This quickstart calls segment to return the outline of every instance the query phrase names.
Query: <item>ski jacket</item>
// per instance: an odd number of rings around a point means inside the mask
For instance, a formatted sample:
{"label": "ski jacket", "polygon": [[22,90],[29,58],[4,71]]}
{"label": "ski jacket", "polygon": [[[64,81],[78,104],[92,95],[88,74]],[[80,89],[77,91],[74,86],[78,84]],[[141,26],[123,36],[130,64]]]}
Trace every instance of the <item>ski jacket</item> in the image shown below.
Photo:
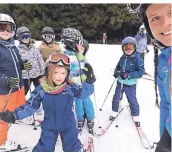
{"label": "ski jacket", "polygon": [[[41,54],[40,53],[39,49],[35,46],[32,43],[27,46],[24,44],[20,43],[18,46],[18,49],[20,54],[23,61],[27,61],[26,60],[30,63],[31,63],[32,67],[32,69],[28,72],[25,70],[22,71],[22,77],[23,79],[36,78],[42,75],[44,75],[45,71],[45,67],[43,59]],[[28,75],[29,72],[29,77]]]}
{"label": "ski jacket", "polygon": [[169,47],[162,51],[158,58],[157,78],[157,82],[159,91],[160,99],[160,134],[161,136],[165,127],[166,127],[169,134],[171,135],[171,100],[170,93],[171,95],[170,82],[170,77],[172,73],[171,70],[171,57],[172,47]]}
{"label": "ski jacket", "polygon": [[142,53],[146,53],[147,50],[148,52],[147,39],[147,34],[143,33],[137,33],[137,36],[136,34],[135,38],[137,42],[136,48],[137,52]]}
{"label": "ski jacket", "polygon": [[59,44],[55,42],[51,43],[52,44],[47,44],[44,42],[43,42],[38,46],[40,47],[38,47],[42,56],[44,60],[45,63],[46,61],[49,56],[50,55],[57,52],[62,52],[60,44]]}
{"label": "ski jacket", "polygon": [[119,75],[118,78],[118,82],[128,85],[133,85],[137,83],[138,79],[142,77],[144,73],[144,66],[143,59],[141,58],[139,53],[135,52],[133,55],[129,56],[126,56],[124,53],[123,55],[120,59],[117,65],[116,70],[117,70],[121,72],[126,72],[128,74],[128,78],[124,80],[123,81]]}
{"label": "ski jacket", "polygon": [[22,74],[22,69],[24,68],[24,64],[22,60],[18,50],[14,44],[10,45],[5,45],[0,43],[0,95],[5,95],[9,93],[9,89],[7,85],[7,81],[9,77],[18,77],[20,81],[19,83],[19,87],[12,90],[12,92],[14,92],[20,90],[23,85]]}
{"label": "ski jacket", "polygon": [[70,80],[72,80],[75,84],[80,85],[84,82],[85,82],[86,78],[87,78],[85,74],[84,74],[82,69],[84,69],[85,63],[87,63],[86,59],[85,58],[81,53],[77,53],[73,51],[69,50],[65,50],[64,53],[65,54],[68,56],[69,56],[71,64],[70,71]]}
{"label": "ski jacket", "polygon": [[66,128],[70,128],[71,121],[73,120],[74,116],[74,114],[72,110],[73,105],[74,97],[84,97],[85,92],[87,92],[86,88],[90,85],[90,88],[94,88],[92,84],[86,84],[86,83],[82,85],[82,89],[81,87],[76,85],[70,86],[68,85],[59,93],[52,92],[50,93],[45,92],[41,86],[41,85],[36,88],[35,89],[32,93],[31,96],[26,103],[26,104],[21,106],[14,111],[15,114],[18,120],[19,119],[20,120],[29,116],[35,113],[38,108],[39,108],[41,103],[42,103],[43,108],[44,112],[44,120],[41,124],[41,128],[44,129],[56,129],[60,132],[64,130],[66,130]]}

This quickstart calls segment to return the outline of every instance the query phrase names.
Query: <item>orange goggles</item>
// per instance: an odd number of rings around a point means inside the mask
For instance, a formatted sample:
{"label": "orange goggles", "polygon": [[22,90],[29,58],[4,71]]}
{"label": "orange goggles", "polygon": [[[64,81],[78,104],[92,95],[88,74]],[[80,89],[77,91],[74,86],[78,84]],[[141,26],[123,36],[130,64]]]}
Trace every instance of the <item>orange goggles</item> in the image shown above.
{"label": "orange goggles", "polygon": [[69,66],[70,64],[70,60],[68,56],[64,54],[60,53],[53,53],[55,54],[51,54],[49,57],[49,62],[53,64],[57,64],[63,66]]}

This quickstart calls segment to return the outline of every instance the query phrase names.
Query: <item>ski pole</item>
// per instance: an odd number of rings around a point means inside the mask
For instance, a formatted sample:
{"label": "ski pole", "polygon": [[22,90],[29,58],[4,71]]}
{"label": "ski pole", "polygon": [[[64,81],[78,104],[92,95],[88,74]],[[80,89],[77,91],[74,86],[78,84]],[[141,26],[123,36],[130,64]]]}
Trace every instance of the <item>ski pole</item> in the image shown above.
{"label": "ski pole", "polygon": [[119,113],[120,105],[122,100],[123,92],[123,82],[122,80],[121,87],[120,98],[118,106],[118,110],[117,119],[116,129],[118,127],[118,123]]}
{"label": "ski pole", "polygon": [[95,107],[97,118],[99,128],[101,128],[100,123],[99,117],[97,109],[97,105],[95,93],[94,91],[94,95]]}
{"label": "ski pole", "polygon": [[109,94],[116,80],[115,78],[106,96],[100,109],[101,112],[104,105]]}
{"label": "ski pole", "polygon": [[[30,94],[31,96],[31,81],[30,80],[29,71],[27,70],[28,77],[28,81]],[[37,129],[35,122],[35,117],[33,113],[33,117],[34,123],[33,121],[34,129],[34,130],[38,130]]]}
{"label": "ski pole", "polygon": [[4,104],[4,106],[2,110],[2,112],[4,112],[8,102],[13,89],[12,87],[9,92],[6,100]]}

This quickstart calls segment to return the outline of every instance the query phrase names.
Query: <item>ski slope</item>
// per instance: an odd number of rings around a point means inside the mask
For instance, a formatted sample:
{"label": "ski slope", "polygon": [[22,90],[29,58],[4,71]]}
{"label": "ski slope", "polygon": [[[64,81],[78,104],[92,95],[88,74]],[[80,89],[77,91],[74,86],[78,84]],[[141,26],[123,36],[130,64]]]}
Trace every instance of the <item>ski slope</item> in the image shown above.
{"label": "ski slope", "polygon": [[[114,80],[113,73],[114,69],[122,54],[121,45],[110,45],[90,44],[90,48],[87,57],[88,60],[92,65],[94,69],[97,80],[95,83],[95,98],[92,94],[91,98],[95,107],[96,118],[95,121],[95,131],[98,126],[100,126],[108,119],[111,112],[111,106],[112,98],[115,91],[116,82],[112,89],[101,112],[99,110]],[[119,127],[115,128],[117,119],[109,129],[106,134],[100,137],[96,136],[94,137],[95,147],[95,151],[98,152],[149,152],[154,151],[154,149],[150,150],[145,149],[142,147],[138,133],[127,108],[125,108],[120,114],[118,119],[118,123]],[[150,142],[157,142],[159,139],[159,109],[155,105],[154,82],[149,80],[139,79],[137,87],[137,94],[138,102],[140,106],[140,115],[141,125],[143,130]],[[33,126],[29,126],[24,124],[20,125],[15,124],[10,127],[9,132],[8,138],[16,141],[19,143],[23,143],[30,147],[34,147],[37,143],[39,139],[40,135],[41,129],[33,130]],[[145,69],[150,75],[154,76],[153,55],[153,47],[149,46],[150,51],[145,57]],[[85,124],[82,136],[80,138],[84,145],[87,141],[87,128]],[[121,107],[126,107],[128,104],[126,97],[124,96],[121,103]],[[56,151],[62,151],[61,142],[56,144]],[[30,97],[28,93],[27,98]]]}

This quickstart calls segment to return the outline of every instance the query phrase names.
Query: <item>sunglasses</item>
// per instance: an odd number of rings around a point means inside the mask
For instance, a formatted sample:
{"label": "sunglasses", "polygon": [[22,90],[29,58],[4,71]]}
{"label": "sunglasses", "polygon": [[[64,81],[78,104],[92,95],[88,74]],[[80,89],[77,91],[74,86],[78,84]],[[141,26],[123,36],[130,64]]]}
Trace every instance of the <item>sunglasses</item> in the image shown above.
{"label": "sunglasses", "polygon": [[10,24],[5,23],[1,23],[0,26],[0,32],[2,32],[6,31],[12,33],[13,31],[12,25]]}
{"label": "sunglasses", "polygon": [[63,66],[69,66],[70,64],[70,60],[68,56],[64,54],[60,53],[53,53],[55,54],[51,54],[48,59],[49,59],[49,62],[53,64],[57,64]]}

